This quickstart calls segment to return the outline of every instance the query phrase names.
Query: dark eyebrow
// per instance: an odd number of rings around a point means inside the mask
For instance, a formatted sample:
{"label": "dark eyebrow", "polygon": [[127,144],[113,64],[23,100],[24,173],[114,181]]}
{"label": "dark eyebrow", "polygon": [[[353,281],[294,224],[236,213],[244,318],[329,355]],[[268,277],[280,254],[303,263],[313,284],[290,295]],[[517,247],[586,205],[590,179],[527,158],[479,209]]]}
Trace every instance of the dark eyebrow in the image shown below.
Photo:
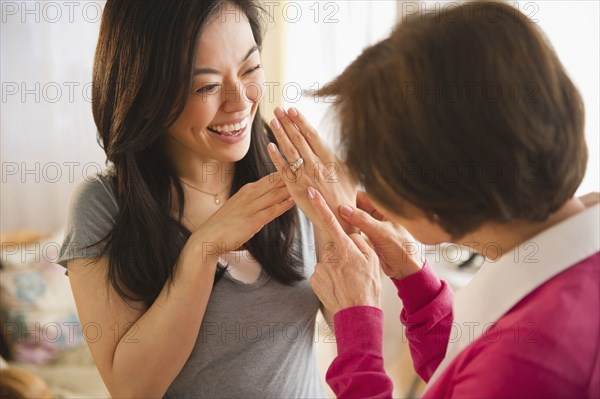
{"label": "dark eyebrow", "polygon": [[250,56],[250,55],[256,51],[260,50],[259,49],[257,45],[254,45],[247,53],[244,58],[241,62],[240,64],[246,61]]}
{"label": "dark eyebrow", "polygon": [[[200,68],[194,70],[194,76],[201,74],[221,74],[221,72],[215,69],[209,68]],[[250,56],[254,52],[259,50],[258,46],[254,45],[247,53],[243,59],[240,64],[241,64],[247,60]]]}

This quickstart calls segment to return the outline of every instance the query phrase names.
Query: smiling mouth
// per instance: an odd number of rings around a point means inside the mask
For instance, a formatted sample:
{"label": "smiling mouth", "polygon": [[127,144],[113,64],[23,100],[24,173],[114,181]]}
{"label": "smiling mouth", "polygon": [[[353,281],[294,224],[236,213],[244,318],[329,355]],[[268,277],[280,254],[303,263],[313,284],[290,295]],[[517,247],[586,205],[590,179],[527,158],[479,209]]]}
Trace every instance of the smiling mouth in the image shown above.
{"label": "smiling mouth", "polygon": [[224,136],[235,136],[241,134],[249,123],[249,118],[248,116],[240,122],[234,124],[216,125],[211,125],[206,128],[213,133]]}

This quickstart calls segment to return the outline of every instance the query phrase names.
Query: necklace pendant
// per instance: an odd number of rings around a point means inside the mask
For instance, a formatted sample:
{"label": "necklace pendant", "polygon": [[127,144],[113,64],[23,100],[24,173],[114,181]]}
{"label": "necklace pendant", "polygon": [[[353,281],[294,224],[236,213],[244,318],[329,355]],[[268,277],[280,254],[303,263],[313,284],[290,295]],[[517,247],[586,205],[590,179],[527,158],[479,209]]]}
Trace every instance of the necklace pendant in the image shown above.
{"label": "necklace pendant", "polygon": [[215,195],[215,204],[219,205],[221,201],[220,202],[220,198],[217,196],[219,195]]}

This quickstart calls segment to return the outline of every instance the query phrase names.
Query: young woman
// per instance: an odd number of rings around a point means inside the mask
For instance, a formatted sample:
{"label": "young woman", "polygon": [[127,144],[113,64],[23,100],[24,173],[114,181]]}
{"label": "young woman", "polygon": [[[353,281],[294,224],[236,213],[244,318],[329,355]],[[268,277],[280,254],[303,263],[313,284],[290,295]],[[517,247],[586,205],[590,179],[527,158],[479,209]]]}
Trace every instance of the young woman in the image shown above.
{"label": "young woman", "polygon": [[315,263],[313,231],[307,220],[299,215],[282,179],[266,155],[266,144],[274,138],[261,119],[258,105],[264,79],[260,63],[261,34],[259,9],[253,1],[127,1],[106,2],[95,59],[93,82],[93,113],[110,168],[104,173],[80,185],[71,200],[69,224],[58,262],[66,266],[87,341],[103,380],[114,397],[313,397],[323,396],[314,356],[313,336],[315,317],[320,305],[307,280]]}
{"label": "young woman", "polygon": [[[544,397],[576,398],[600,398],[600,227],[600,207],[596,200],[573,198],[586,170],[587,151],[584,139],[584,115],[582,99],[537,25],[508,4],[493,2],[470,2],[428,15],[416,15],[400,23],[390,37],[364,51],[321,95],[336,95],[347,165],[368,192],[340,208],[332,207],[320,192],[325,186],[303,178],[289,192],[334,245],[337,253],[316,266],[311,282],[319,298],[334,314],[338,354],[326,377],[338,397],[391,397],[393,387],[383,368],[379,267],[393,280],[403,304],[402,317],[417,373],[428,382],[426,398]],[[395,227],[401,223],[420,243],[454,242],[473,247],[489,259],[470,284],[453,296],[447,284],[439,280],[428,265],[414,258],[407,238]],[[294,109],[273,125],[276,136],[285,135],[301,157],[309,159],[321,150],[310,144],[315,133]],[[366,233],[370,244],[359,234],[345,234],[336,217]],[[270,156],[279,158],[275,148]]]}

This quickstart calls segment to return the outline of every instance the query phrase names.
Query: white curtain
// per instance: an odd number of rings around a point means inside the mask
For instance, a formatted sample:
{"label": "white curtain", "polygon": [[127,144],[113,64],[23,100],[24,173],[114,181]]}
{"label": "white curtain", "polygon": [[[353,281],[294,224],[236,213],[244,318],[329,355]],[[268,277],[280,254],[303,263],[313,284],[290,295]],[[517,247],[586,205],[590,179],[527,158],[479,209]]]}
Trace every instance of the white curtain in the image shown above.
{"label": "white curtain", "polygon": [[4,1],[0,4],[2,8],[1,35],[1,79],[2,83],[1,136],[2,179],[0,231],[25,227],[43,231],[52,231],[63,227],[70,191],[87,175],[92,174],[104,165],[103,153],[96,142],[96,131],[91,112],[91,71],[103,2],[20,2]]}

